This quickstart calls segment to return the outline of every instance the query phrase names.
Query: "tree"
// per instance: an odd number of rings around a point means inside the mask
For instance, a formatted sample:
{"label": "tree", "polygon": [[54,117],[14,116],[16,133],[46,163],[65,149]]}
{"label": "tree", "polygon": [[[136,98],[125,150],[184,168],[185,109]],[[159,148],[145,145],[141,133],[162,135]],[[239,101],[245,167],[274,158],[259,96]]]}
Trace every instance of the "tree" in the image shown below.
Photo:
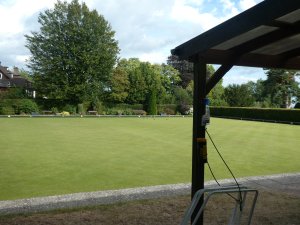
{"label": "tree", "polygon": [[250,89],[249,89],[247,85],[244,84],[240,85],[236,84],[232,84],[225,88],[224,93],[224,97],[229,106],[236,107],[244,107],[253,106],[255,100]]}
{"label": "tree", "polygon": [[126,100],[130,86],[128,75],[124,68],[122,68],[119,66],[117,66],[114,70],[110,80],[110,93],[109,100],[116,103],[122,103]]}
{"label": "tree", "polygon": [[181,81],[180,84],[183,88],[186,88],[193,79],[193,63],[191,63],[185,60],[179,60],[177,56],[172,55],[170,56],[169,56],[167,60],[167,64],[173,67],[177,70],[179,71]]}
{"label": "tree", "polygon": [[161,67],[161,76],[162,84],[168,94],[172,94],[175,87],[176,87],[180,84],[181,80],[179,71],[172,66],[164,64],[162,64]]}
{"label": "tree", "polygon": [[147,107],[147,111],[149,115],[157,115],[157,93],[156,89],[152,89],[148,95]]}
{"label": "tree", "polygon": [[26,46],[30,51],[32,55],[29,61],[28,66],[32,71],[36,89],[38,94],[49,98],[62,99],[68,99],[75,103],[79,103],[85,100],[90,100],[99,99],[107,88],[110,80],[110,76],[117,59],[117,55],[119,51],[118,44],[114,37],[115,32],[111,28],[108,22],[95,10],[90,11],[85,3],[79,4],[78,0],[74,0],[70,3],[58,1],[52,9],[47,10],[39,15],[38,21],[41,27],[39,32],[32,32],[31,35],[25,35],[27,42]]}
{"label": "tree", "polygon": [[147,87],[144,76],[143,75],[141,70],[140,65],[139,66],[129,71],[128,75],[130,84],[130,88],[128,93],[127,102],[127,103],[134,104],[138,103],[139,104],[143,104],[146,98],[147,91]]}
{"label": "tree", "polygon": [[295,79],[297,74],[296,71],[285,70],[281,69],[267,69],[266,71],[267,79],[263,82],[264,88],[265,93],[263,94],[266,96],[270,96],[272,104],[275,106],[278,106],[284,108],[288,108],[291,103],[292,96],[293,97],[299,97],[300,92],[299,89],[299,84]]}

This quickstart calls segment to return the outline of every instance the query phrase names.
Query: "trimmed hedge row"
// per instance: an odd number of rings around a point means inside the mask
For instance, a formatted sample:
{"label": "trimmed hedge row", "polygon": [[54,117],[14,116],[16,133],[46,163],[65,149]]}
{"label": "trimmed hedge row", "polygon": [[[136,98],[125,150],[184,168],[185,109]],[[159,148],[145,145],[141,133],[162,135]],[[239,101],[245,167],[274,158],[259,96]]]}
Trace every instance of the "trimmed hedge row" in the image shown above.
{"label": "trimmed hedge row", "polygon": [[300,122],[300,110],[298,109],[278,109],[262,108],[258,108],[226,107],[210,107],[210,112],[211,116],[222,117],[226,117],[241,118],[245,119],[266,120],[272,121],[293,122]]}

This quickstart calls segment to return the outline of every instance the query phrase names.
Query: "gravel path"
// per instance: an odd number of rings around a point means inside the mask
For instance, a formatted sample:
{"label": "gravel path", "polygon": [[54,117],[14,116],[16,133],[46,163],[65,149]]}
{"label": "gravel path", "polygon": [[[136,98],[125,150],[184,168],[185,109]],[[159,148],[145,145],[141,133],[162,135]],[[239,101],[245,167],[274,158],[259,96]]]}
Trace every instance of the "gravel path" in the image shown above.
{"label": "gravel path", "polygon": [[[127,201],[136,200],[156,198],[170,196],[185,195],[190,193],[191,185],[189,184],[173,184],[171,185],[163,185],[116,190],[78,193],[63,195],[22,199],[10,201],[0,201],[0,214],[4,215],[22,213],[28,213],[45,211],[57,209],[81,207],[88,206],[108,204]],[[292,173],[290,174],[282,174],[267,176],[251,177],[239,178],[237,181],[245,186],[260,189],[264,189],[282,192],[286,192],[300,197],[300,173]],[[229,185],[234,184],[231,178],[218,181],[223,185]],[[215,187],[216,185],[215,181],[209,181],[205,183],[205,188]]]}

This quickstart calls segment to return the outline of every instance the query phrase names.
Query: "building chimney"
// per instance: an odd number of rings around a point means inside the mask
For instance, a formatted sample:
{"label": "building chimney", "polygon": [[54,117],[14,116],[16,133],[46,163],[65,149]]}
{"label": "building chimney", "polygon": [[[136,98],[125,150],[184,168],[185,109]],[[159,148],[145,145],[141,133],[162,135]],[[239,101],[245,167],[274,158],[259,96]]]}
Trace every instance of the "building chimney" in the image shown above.
{"label": "building chimney", "polygon": [[15,66],[13,69],[13,73],[16,75],[19,75],[20,71],[19,73],[19,68]]}

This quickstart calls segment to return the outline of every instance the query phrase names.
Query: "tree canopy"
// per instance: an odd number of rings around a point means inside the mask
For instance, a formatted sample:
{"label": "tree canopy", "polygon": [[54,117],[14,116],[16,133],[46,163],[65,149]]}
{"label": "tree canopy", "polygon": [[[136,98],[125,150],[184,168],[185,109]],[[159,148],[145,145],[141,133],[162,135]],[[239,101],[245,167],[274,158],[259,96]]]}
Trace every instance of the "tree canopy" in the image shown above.
{"label": "tree canopy", "polygon": [[292,96],[293,97],[300,98],[300,91],[299,84],[296,80],[296,75],[297,75],[296,71],[287,70],[279,69],[267,69],[266,71],[267,79],[263,82],[264,88],[264,95],[269,97],[274,106],[285,108],[289,108],[288,107],[291,103]]}
{"label": "tree canopy", "polygon": [[36,91],[41,96],[56,99],[68,99],[75,103],[79,103],[85,100],[90,100],[101,99],[103,94],[108,86],[112,70],[116,62],[119,51],[118,44],[114,37],[115,33],[108,22],[95,10],[89,10],[85,3],[80,4],[78,0],[74,0],[70,3],[58,1],[55,5],[53,9],[49,9],[39,15],[38,20],[40,27],[39,32],[31,32],[31,35],[25,35],[27,42],[26,46],[32,54],[29,60],[28,67],[32,70]]}

